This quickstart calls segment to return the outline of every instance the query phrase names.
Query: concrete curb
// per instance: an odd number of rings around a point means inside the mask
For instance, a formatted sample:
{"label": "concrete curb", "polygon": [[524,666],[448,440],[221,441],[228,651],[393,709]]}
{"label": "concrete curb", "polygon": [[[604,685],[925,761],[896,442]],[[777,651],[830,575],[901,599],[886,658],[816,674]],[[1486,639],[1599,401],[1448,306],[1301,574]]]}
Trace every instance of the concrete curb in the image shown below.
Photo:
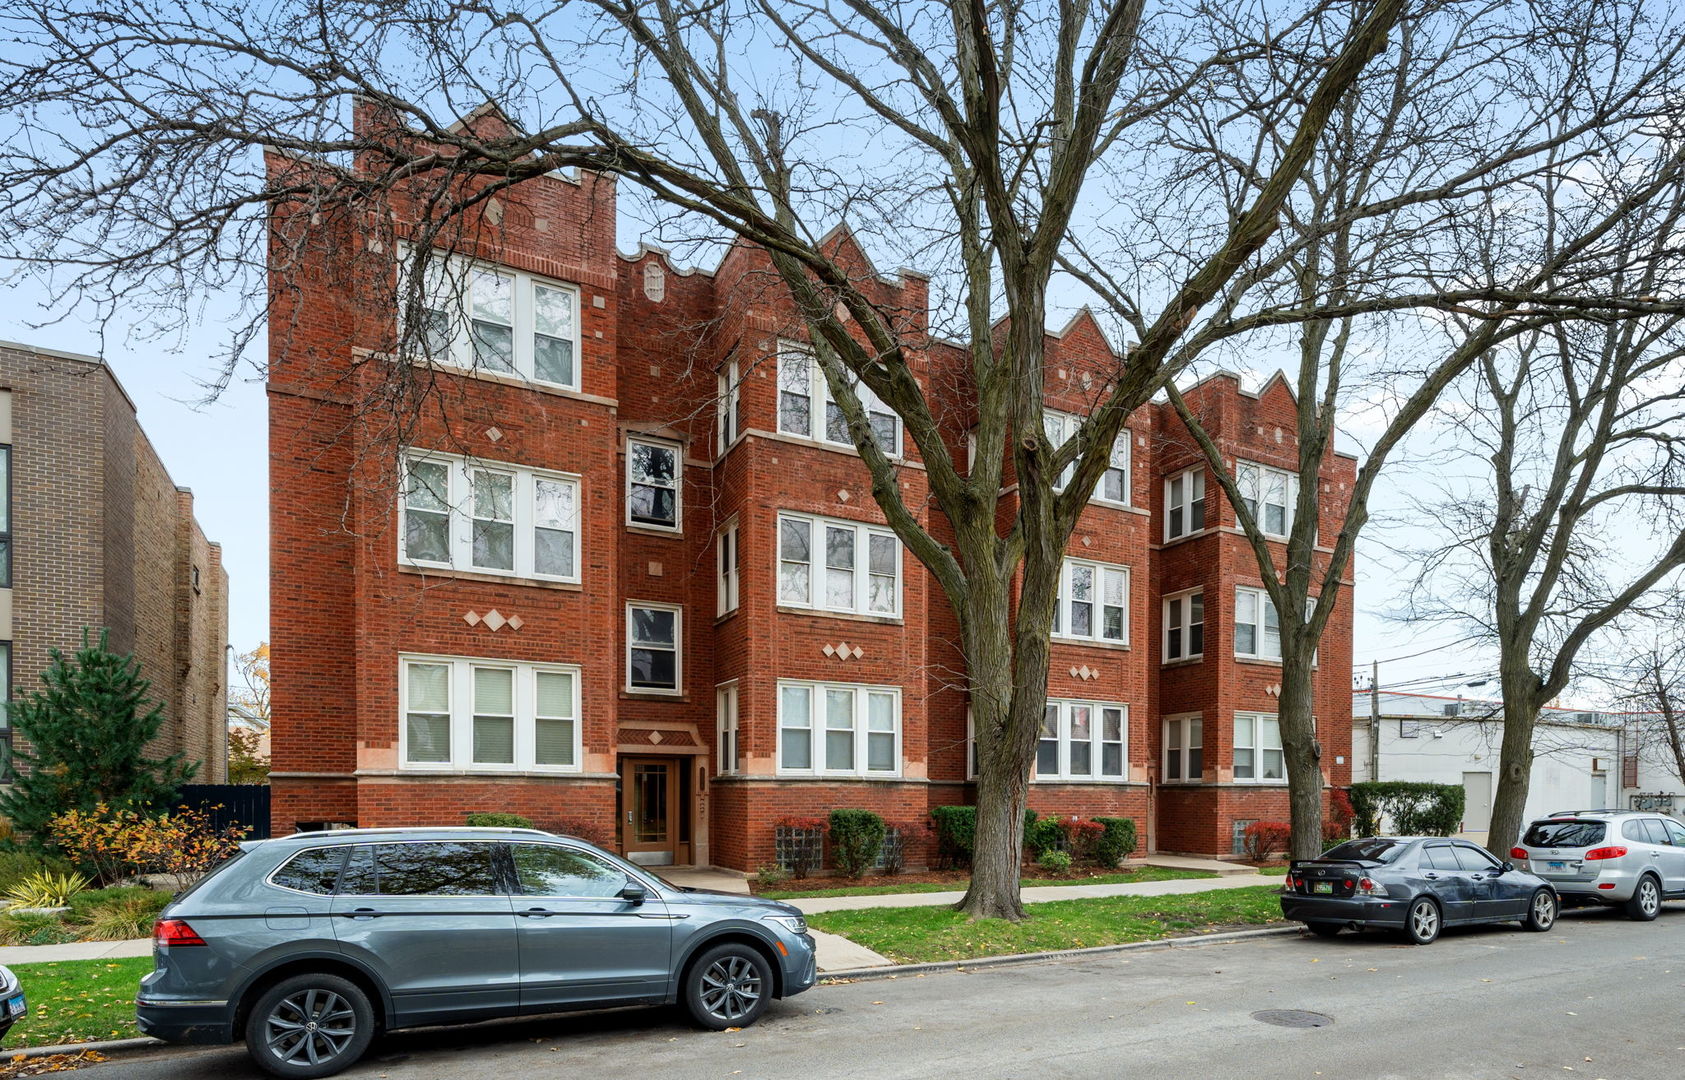
{"label": "concrete curb", "polygon": [[11,1060],[19,1057],[30,1058],[62,1054],[74,1054],[86,1051],[115,1052],[173,1045],[147,1036],[126,1039],[98,1041],[52,1046],[19,1048],[0,1050],[0,1058]]}
{"label": "concrete curb", "polygon": [[821,972],[819,981],[820,985],[829,980],[859,981],[978,968],[1159,948],[1181,948],[1300,933],[1302,927],[1294,925],[1178,938],[1171,938],[1068,950],[1059,950],[978,958],[969,960],[924,963]]}

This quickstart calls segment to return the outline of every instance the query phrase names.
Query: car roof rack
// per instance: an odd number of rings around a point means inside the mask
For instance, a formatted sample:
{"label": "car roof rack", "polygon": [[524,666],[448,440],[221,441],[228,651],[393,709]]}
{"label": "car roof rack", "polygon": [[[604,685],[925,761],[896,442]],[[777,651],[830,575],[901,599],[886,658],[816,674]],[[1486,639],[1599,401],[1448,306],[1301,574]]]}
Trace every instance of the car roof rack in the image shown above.
{"label": "car roof rack", "polygon": [[1592,814],[1610,814],[1633,813],[1640,812],[1621,808],[1598,808],[1594,809],[1560,810],[1550,813],[1548,817],[1553,818],[1578,816]]}
{"label": "car roof rack", "polygon": [[306,831],[297,831],[274,839],[286,840],[304,838],[317,839],[352,836],[415,834],[440,832],[450,833],[491,834],[501,835],[516,834],[552,837],[556,835],[536,828],[485,826],[408,826],[404,827],[379,827]]}

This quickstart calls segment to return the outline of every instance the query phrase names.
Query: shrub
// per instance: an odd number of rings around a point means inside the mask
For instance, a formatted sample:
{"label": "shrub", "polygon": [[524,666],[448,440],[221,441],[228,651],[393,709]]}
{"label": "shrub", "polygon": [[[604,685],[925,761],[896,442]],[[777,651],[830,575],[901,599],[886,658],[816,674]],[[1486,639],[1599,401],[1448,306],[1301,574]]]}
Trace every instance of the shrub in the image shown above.
{"label": "shrub", "polygon": [[473,827],[502,828],[534,828],[532,820],[520,814],[504,812],[469,812],[466,816],[466,825]]}
{"label": "shrub", "polygon": [[1068,846],[1068,836],[1064,827],[1064,823],[1059,817],[1037,818],[1035,811],[1027,811],[1024,831],[1025,845],[1033,859],[1038,861],[1049,851],[1065,851]]}
{"label": "shrub", "polygon": [[762,864],[757,870],[753,878],[754,883],[762,888],[773,888],[789,879],[791,875],[790,871],[776,864]]}
{"label": "shrub", "polygon": [[1381,834],[1384,821],[1391,821],[1391,832],[1402,835],[1449,835],[1458,829],[1464,812],[1465,792],[1461,785],[1421,781],[1371,781],[1351,784],[1350,795],[1357,834],[1363,837]]}
{"label": "shrub", "polygon": [[1095,858],[1100,865],[1107,868],[1115,868],[1138,848],[1135,824],[1131,818],[1111,817],[1098,817],[1092,820],[1102,828],[1102,832],[1095,846]]}
{"label": "shrub", "polygon": [[876,868],[885,875],[892,876],[900,874],[905,867],[905,860],[907,840],[919,830],[917,825],[898,824],[887,826]]}
{"label": "shrub", "polygon": [[576,837],[605,850],[613,850],[618,842],[611,825],[607,827],[588,821],[574,819],[561,821],[556,824],[555,832]]}
{"label": "shrub", "polygon": [[100,803],[91,811],[69,810],[51,822],[56,841],[77,862],[94,868],[101,881],[112,882],[141,873],[167,875],[176,891],[182,890],[237,850],[246,830],[237,824],[218,831],[204,810],[182,807],[173,813],[151,816],[135,809],[113,809]]}
{"label": "shrub", "polygon": [[43,871],[58,873],[68,873],[77,868],[67,860],[53,856],[45,856],[23,851],[0,851],[0,893],[7,891],[19,881],[31,874]]}
{"label": "shrub", "polygon": [[1243,850],[1247,858],[1254,862],[1263,862],[1273,853],[1287,849],[1292,829],[1288,823],[1273,821],[1256,821],[1246,827],[1243,833]]}
{"label": "shrub", "polygon": [[45,913],[7,913],[0,916],[0,944],[11,946],[60,944],[76,940],[77,934],[54,915]]}
{"label": "shrub", "polygon": [[67,906],[69,899],[84,890],[91,881],[88,877],[77,873],[59,874],[43,871],[31,875],[20,881],[6,892],[7,908],[50,908]]}
{"label": "shrub", "polygon": [[829,828],[833,859],[838,867],[850,878],[859,878],[876,864],[885,838],[885,825],[881,816],[869,810],[857,809],[837,809],[830,813]]}
{"label": "shrub", "polygon": [[975,835],[976,813],[974,806],[937,806],[929,812],[937,838],[938,862],[943,868],[968,866],[971,861]]}
{"label": "shrub", "polygon": [[1076,863],[1090,863],[1096,860],[1098,844],[1104,832],[1104,826],[1095,821],[1078,819],[1061,821],[1060,826],[1066,842],[1066,849]]}
{"label": "shrub", "polygon": [[1068,872],[1071,868],[1073,863],[1072,856],[1068,852],[1050,848],[1037,858],[1037,863],[1044,869],[1052,872],[1061,873]]}
{"label": "shrub", "polygon": [[129,896],[92,908],[82,930],[82,939],[97,941],[120,941],[148,937],[161,909],[171,899],[166,894],[154,892],[149,896]]}

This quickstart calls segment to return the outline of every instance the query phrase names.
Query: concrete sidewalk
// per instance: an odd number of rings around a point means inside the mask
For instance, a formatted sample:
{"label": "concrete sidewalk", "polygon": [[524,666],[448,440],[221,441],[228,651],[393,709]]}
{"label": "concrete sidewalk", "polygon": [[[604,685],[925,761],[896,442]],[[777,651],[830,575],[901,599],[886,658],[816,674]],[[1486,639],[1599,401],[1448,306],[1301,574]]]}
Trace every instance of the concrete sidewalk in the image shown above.
{"label": "concrete sidewalk", "polygon": [[[1126,896],[1156,896],[1194,893],[1281,883],[1276,875],[1260,875],[1255,872],[1247,875],[1232,875],[1219,878],[1181,879],[1120,884],[1057,886],[1024,886],[1021,895],[1025,904],[1075,899]],[[965,895],[963,890],[939,892],[812,898],[787,901],[809,914],[824,912],[882,907],[932,907],[956,904]]]}
{"label": "concrete sidewalk", "polygon": [[151,937],[116,941],[81,942],[53,945],[0,947],[0,965],[13,965],[62,961],[140,957],[151,955],[153,944]]}

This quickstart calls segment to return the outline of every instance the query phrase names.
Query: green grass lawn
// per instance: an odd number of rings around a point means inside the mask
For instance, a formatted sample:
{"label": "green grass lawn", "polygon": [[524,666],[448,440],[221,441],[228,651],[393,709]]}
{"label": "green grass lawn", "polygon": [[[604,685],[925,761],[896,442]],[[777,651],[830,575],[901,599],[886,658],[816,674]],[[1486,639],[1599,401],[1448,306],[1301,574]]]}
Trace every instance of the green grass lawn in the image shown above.
{"label": "green grass lawn", "polygon": [[[889,884],[767,891],[756,894],[771,899],[790,899],[869,895],[887,895],[955,891],[965,891],[967,881],[953,882],[909,882]],[[1113,884],[1122,884],[1177,879],[1216,878],[1215,873],[1150,866],[1142,866],[1115,873],[1085,878],[1059,879],[1024,879],[1024,887]]]}
{"label": "green grass lawn", "polygon": [[1258,874],[1266,876],[1285,876],[1289,868],[1288,864],[1282,863],[1263,866],[1258,869]]}
{"label": "green grass lawn", "polygon": [[140,1035],[135,1025],[135,998],[140,978],[154,967],[151,956],[11,965],[27,996],[30,1014],[9,1032],[3,1041],[6,1049],[132,1037]]}
{"label": "green grass lawn", "polygon": [[1263,885],[1195,894],[1080,899],[1026,905],[1030,917],[1016,923],[1003,920],[972,920],[947,908],[884,908],[821,913],[808,916],[808,923],[823,931],[838,934],[900,962],[931,962],[1108,945],[1189,935],[1220,927],[1280,924],[1279,888]]}

